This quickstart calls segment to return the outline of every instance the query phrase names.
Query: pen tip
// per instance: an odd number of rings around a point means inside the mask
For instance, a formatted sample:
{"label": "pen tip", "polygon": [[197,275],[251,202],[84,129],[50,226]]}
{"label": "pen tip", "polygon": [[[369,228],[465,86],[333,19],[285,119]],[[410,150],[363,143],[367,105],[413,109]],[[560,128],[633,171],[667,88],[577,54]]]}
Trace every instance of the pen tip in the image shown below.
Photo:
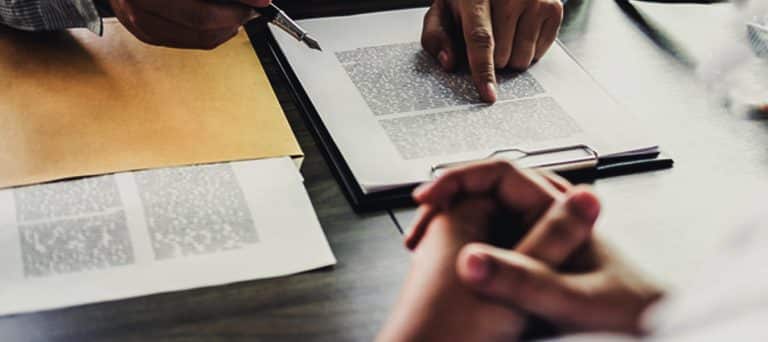
{"label": "pen tip", "polygon": [[304,37],[303,40],[307,46],[313,49],[320,51],[322,51],[322,50],[319,44],[316,40],[312,38],[307,35],[307,36]]}

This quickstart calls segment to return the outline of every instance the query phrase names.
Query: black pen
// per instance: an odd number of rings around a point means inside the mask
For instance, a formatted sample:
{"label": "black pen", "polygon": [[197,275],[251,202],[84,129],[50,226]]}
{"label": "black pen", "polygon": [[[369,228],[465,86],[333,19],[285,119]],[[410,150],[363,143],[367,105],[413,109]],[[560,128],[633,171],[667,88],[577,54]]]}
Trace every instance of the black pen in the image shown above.
{"label": "black pen", "polygon": [[657,151],[646,152],[646,153],[617,157],[612,157],[604,158],[593,167],[582,169],[564,171],[556,173],[575,184],[580,183],[591,183],[598,179],[606,178],[638,173],[672,168],[674,164],[674,160],[664,155]]}

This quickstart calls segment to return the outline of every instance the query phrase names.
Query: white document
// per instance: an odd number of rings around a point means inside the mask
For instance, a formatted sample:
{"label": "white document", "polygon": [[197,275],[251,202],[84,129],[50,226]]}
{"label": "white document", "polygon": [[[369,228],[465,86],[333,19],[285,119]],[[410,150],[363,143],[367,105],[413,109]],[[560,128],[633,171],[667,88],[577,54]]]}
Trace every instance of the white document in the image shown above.
{"label": "white document", "polygon": [[20,313],[256,279],[286,275],[335,264],[335,260],[304,189],[302,179],[291,158],[282,158],[130,172],[11,189],[0,191],[0,314]]}
{"label": "white document", "polygon": [[279,45],[363,190],[368,193],[425,181],[431,178],[431,167],[438,164],[482,158],[497,150],[516,147],[529,150],[587,144],[602,156],[656,148],[630,118],[559,45],[555,45],[543,59],[526,73],[499,75],[499,102],[490,106],[481,103],[467,75],[445,74],[421,48],[419,41],[425,8],[351,16],[303,20],[299,22],[323,45],[323,53],[308,49],[283,32],[272,28]]}

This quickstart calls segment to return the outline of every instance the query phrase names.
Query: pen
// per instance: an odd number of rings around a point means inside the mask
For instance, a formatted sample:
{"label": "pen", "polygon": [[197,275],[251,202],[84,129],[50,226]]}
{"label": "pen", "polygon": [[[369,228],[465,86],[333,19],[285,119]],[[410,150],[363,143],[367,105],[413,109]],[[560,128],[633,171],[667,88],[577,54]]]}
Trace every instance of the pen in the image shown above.
{"label": "pen", "polygon": [[656,151],[652,152],[642,153],[637,155],[605,158],[595,166],[590,168],[579,170],[571,170],[557,173],[567,179],[574,184],[583,183],[592,183],[596,180],[606,178],[638,173],[673,168],[674,162],[672,159]]}
{"label": "pen", "polygon": [[256,8],[256,10],[260,15],[264,17],[271,23],[292,36],[310,48],[320,51],[322,50],[318,42],[310,36],[308,32],[301,27],[283,11],[274,4],[270,4],[268,7],[262,8]]}

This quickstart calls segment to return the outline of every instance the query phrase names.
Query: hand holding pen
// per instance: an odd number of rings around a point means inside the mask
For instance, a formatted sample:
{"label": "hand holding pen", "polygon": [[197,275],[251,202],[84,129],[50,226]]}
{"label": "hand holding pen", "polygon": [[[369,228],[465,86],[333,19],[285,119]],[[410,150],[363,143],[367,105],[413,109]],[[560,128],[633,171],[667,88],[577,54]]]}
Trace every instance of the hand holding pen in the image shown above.
{"label": "hand holding pen", "polygon": [[319,49],[319,45],[301,28],[268,0],[231,0],[223,1],[201,0],[96,0],[96,6],[103,8],[108,8],[131,33],[145,43],[169,47],[195,49],[213,49],[235,36],[243,24],[259,16],[265,16],[275,25],[286,31],[312,48]]}

